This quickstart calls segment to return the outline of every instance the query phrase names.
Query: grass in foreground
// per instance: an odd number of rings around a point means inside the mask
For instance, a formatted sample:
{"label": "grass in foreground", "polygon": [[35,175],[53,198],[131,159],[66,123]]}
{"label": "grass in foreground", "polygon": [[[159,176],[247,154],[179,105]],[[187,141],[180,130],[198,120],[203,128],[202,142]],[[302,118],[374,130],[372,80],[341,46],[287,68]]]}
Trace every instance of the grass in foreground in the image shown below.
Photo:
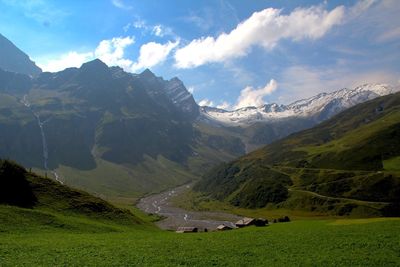
{"label": "grass in foreground", "polygon": [[391,219],[364,219],[362,223],[357,220],[329,220],[299,221],[277,224],[262,228],[251,227],[234,231],[191,234],[179,234],[151,229],[120,228],[120,231],[99,233],[70,233],[54,230],[53,232],[33,231],[28,233],[16,231],[0,233],[0,266],[7,266],[120,266],[400,266],[400,219]]}

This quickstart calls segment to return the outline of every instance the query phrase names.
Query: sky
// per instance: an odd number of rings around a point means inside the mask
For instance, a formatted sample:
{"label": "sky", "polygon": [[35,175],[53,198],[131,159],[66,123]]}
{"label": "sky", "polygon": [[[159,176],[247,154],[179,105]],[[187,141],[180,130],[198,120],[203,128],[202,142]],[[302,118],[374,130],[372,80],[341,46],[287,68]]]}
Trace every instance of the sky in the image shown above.
{"label": "sky", "polygon": [[287,104],[297,100],[346,87],[351,88],[367,83],[384,83],[400,87],[400,0],[335,1],[291,0],[272,1],[266,0],[209,0],[197,1],[175,0],[162,1],[148,0],[68,0],[0,0],[0,32],[22,50],[45,71],[55,72],[70,67],[79,67],[85,62],[98,58],[110,66],[121,66],[126,72],[139,73],[147,68],[167,80],[176,76],[181,79],[199,104],[231,109],[272,103]]}

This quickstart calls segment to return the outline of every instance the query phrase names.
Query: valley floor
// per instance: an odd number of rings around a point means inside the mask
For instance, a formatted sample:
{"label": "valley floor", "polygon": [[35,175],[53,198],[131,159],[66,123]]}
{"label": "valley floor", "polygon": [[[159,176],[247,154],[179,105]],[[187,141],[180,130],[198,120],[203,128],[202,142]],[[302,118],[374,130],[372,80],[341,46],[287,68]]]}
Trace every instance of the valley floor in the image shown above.
{"label": "valley floor", "polygon": [[73,233],[60,229],[41,231],[0,231],[0,266],[400,266],[400,219],[392,218],[381,218],[379,219],[323,220],[295,221],[288,223],[273,224],[268,227],[257,228],[252,227],[224,232],[215,232],[191,234],[181,234],[149,228],[117,228],[113,231],[98,233]]}
{"label": "valley floor", "polygon": [[183,209],[174,205],[173,199],[179,198],[188,191],[189,191],[192,185],[188,184],[161,193],[148,196],[149,197],[142,198],[138,204],[138,208],[147,213],[154,214],[165,218],[156,223],[160,228],[168,230],[177,230],[178,227],[183,226],[196,227],[202,229],[215,230],[219,225],[223,224],[234,227],[234,222],[238,221],[241,217],[231,214],[220,212],[196,211]]}

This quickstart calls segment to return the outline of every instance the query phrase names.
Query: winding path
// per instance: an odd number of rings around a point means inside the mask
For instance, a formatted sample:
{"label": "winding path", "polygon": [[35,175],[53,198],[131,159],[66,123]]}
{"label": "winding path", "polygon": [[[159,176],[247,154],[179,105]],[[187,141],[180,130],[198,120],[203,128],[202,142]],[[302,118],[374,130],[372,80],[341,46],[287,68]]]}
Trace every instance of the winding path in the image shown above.
{"label": "winding path", "polygon": [[289,188],[288,191],[294,192],[298,192],[311,195],[316,197],[325,199],[329,200],[333,200],[348,201],[357,202],[367,204],[391,204],[388,202],[383,202],[367,201],[355,199],[339,197],[334,197],[322,195],[315,192],[299,189]]}
{"label": "winding path", "polygon": [[142,198],[138,204],[138,208],[145,212],[159,215],[166,218],[156,223],[160,228],[168,230],[175,230],[181,226],[187,226],[196,227],[202,229],[206,228],[209,230],[215,230],[217,226],[223,224],[234,227],[234,222],[242,218],[241,217],[231,214],[220,212],[213,212],[191,211],[176,207],[171,202],[171,197],[178,197],[186,191],[190,189],[191,185],[185,185],[157,194]]}

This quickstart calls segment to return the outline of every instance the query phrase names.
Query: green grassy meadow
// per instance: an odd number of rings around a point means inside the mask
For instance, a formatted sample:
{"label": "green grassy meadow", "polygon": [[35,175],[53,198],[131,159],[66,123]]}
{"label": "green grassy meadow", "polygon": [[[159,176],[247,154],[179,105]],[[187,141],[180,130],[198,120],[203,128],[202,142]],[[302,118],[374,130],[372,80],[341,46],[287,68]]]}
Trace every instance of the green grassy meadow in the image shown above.
{"label": "green grassy meadow", "polygon": [[97,232],[91,232],[86,229],[79,231],[66,231],[59,227],[51,227],[46,230],[9,229],[0,223],[0,266],[400,266],[400,219],[378,218],[380,219],[301,220],[288,223],[273,224],[263,228],[252,227],[224,232],[215,232],[191,234],[179,234],[159,230],[150,226],[141,225],[130,227],[118,225],[108,225],[108,230]]}

